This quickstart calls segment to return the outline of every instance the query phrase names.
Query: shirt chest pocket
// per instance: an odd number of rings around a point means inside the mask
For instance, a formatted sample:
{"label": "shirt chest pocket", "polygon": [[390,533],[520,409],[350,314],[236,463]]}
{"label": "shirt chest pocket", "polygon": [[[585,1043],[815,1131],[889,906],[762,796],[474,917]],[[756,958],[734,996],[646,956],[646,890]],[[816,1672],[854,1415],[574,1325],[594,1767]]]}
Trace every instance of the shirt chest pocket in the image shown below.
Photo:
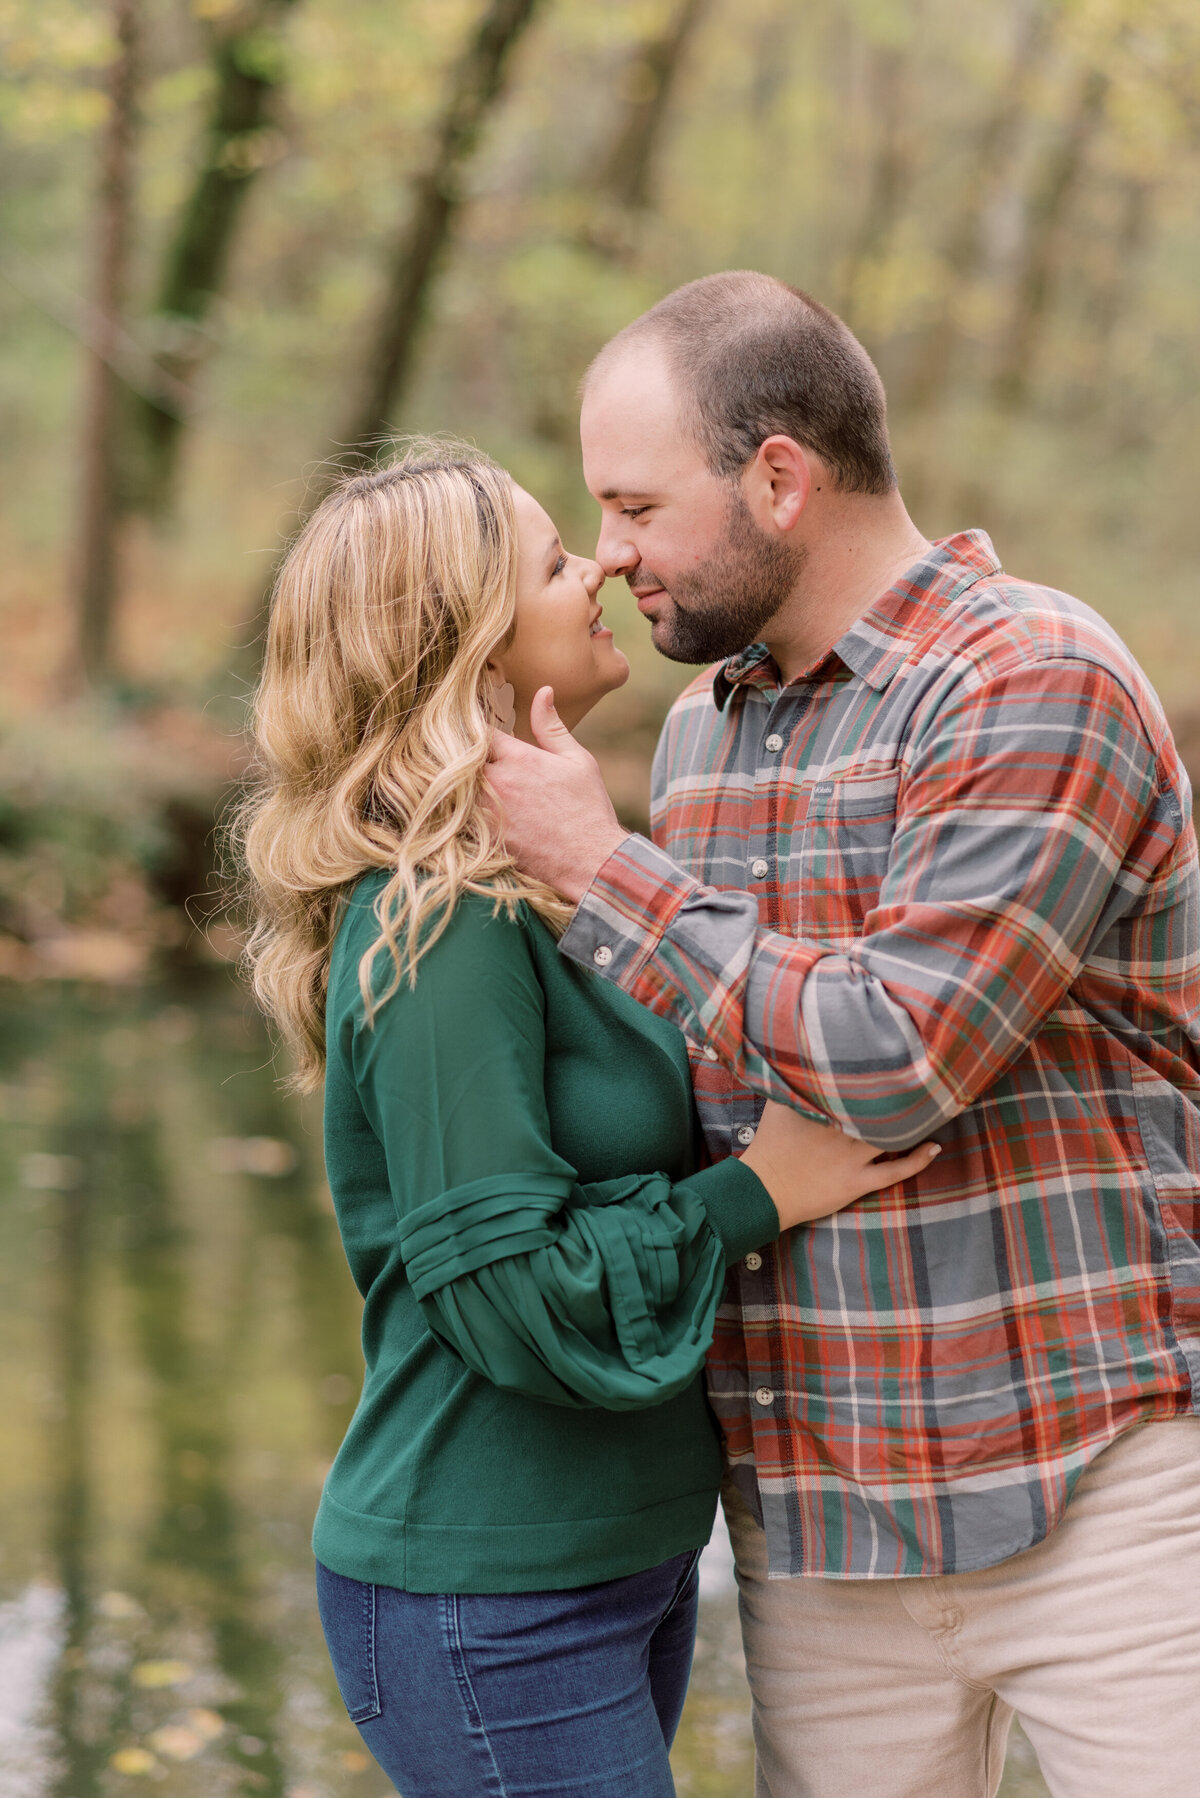
{"label": "shirt chest pocket", "polygon": [[801,860],[801,931],[833,939],[858,934],[864,918],[875,906],[889,862],[895,826],[899,771],[894,770],[816,781],[810,789],[809,803],[798,847]]}

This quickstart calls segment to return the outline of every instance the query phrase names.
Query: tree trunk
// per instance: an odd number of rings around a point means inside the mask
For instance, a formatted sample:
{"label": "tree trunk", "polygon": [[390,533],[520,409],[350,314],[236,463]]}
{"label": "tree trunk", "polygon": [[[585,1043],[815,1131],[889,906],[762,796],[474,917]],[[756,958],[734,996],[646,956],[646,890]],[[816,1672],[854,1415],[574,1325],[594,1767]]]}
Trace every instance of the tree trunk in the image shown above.
{"label": "tree trunk", "polygon": [[411,214],[392,251],[385,297],[368,340],[358,402],[340,434],[340,465],[346,467],[369,465],[380,441],[389,436],[413,369],[417,339],[426,314],[434,279],[462,201],[462,177],[486,117],[502,91],[509,56],[537,10],[540,0],[488,0],[472,39],[451,73],[449,93],[426,169],[416,182]]}
{"label": "tree trunk", "polygon": [[1094,68],[1085,73],[1066,132],[1049,157],[1029,208],[1026,242],[1010,316],[994,380],[994,397],[1001,410],[1012,412],[1021,408],[1028,394],[1039,344],[1049,314],[1058,272],[1068,208],[1083,171],[1090,146],[1103,121],[1109,81],[1104,71]]}
{"label": "tree trunk", "polygon": [[96,231],[90,307],[95,332],[86,357],[86,381],[81,449],[81,498],[73,580],[76,627],[72,679],[99,685],[111,675],[111,635],[118,580],[118,482],[117,433],[118,389],[114,365],[120,353],[131,238],[140,17],[138,0],[111,0],[111,17],[118,50],[108,73],[109,109],[99,148],[99,180],[96,201]]}
{"label": "tree trunk", "polygon": [[624,114],[615,132],[598,181],[599,194],[618,207],[628,212],[645,211],[650,205],[655,158],[660,147],[672,97],[687,50],[702,21],[709,0],[682,0],[662,34],[637,50],[626,69]]}
{"label": "tree trunk", "polygon": [[1151,181],[1139,176],[1129,176],[1122,186],[1117,225],[1109,240],[1109,257],[1087,308],[1086,323],[1088,330],[1085,370],[1077,376],[1079,384],[1069,409],[1072,417],[1079,419],[1101,412],[1111,392],[1104,379],[1112,341],[1122,317],[1128,312],[1131,298],[1144,264],[1153,229],[1155,189]]}
{"label": "tree trunk", "polygon": [[864,289],[868,276],[885,254],[908,192],[913,173],[915,140],[907,79],[907,58],[903,50],[885,47],[874,52],[872,62],[873,109],[879,121],[879,136],[864,213],[844,266],[838,310],[854,328],[863,314]]}
{"label": "tree trunk", "polygon": [[[451,73],[448,94],[425,171],[416,181],[410,216],[393,249],[385,294],[363,358],[359,401],[338,437],[337,469],[310,488],[300,519],[308,518],[342,471],[370,466],[380,446],[393,433],[393,421],[413,371],[418,336],[425,317],[434,280],[462,200],[462,178],[487,116],[503,90],[508,58],[542,0],[488,0],[473,36]],[[249,638],[238,660],[248,676],[259,662],[277,563],[258,600]]]}
{"label": "tree trunk", "polygon": [[[239,11],[233,28],[216,24],[210,29],[214,86],[201,165],[183,205],[167,249],[149,327],[158,365],[180,391],[191,393],[212,341],[204,326],[224,283],[238,223],[254,179],[271,157],[272,135],[266,130],[281,77],[269,30],[297,0],[259,0],[249,12]],[[128,505],[146,513],[162,512],[171,498],[187,414],[187,406],[140,396],[130,406]]]}
{"label": "tree trunk", "polygon": [[948,235],[941,258],[947,279],[931,316],[914,347],[907,380],[902,387],[902,405],[911,412],[933,410],[946,391],[955,368],[955,353],[961,332],[961,304],[984,263],[986,204],[1011,162],[1024,117],[1030,85],[1049,48],[1053,15],[1045,0],[1035,0],[1022,21],[1012,59],[996,103],[975,142],[961,190],[958,215]]}

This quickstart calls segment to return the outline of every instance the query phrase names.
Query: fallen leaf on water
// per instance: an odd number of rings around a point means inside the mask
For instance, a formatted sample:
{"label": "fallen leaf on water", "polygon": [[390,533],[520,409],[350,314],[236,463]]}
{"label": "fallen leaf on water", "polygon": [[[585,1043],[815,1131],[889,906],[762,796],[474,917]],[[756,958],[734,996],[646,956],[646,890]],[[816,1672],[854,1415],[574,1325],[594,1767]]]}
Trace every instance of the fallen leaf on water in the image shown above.
{"label": "fallen leaf on water", "polygon": [[78,1188],[83,1181],[85,1169],[82,1161],[73,1156],[35,1152],[21,1157],[19,1164],[19,1178],[21,1185],[30,1190],[69,1191]]}
{"label": "fallen leaf on water", "polygon": [[152,1772],[158,1764],[154,1755],[141,1748],[134,1747],[120,1750],[110,1756],[108,1765],[117,1772],[130,1775],[143,1775]]}
{"label": "fallen leaf on water", "polygon": [[183,1762],[194,1758],[205,1746],[204,1738],[196,1731],[184,1725],[165,1725],[152,1733],[147,1739],[156,1752],[171,1760]]}
{"label": "fallen leaf on water", "polygon": [[141,1662],[133,1667],[132,1676],[133,1683],[144,1688],[156,1688],[169,1687],[183,1684],[193,1676],[194,1669],[188,1662],[164,1659]]}
{"label": "fallen leaf on water", "polygon": [[216,1712],[210,1709],[194,1708],[187,1711],[185,1720],[188,1726],[204,1739],[206,1743],[221,1735],[225,1727],[225,1720]]}
{"label": "fallen leaf on water", "polygon": [[143,1615],[142,1606],[129,1595],[119,1591],[110,1591],[103,1594],[98,1601],[97,1608],[101,1615],[113,1620],[137,1618]]}

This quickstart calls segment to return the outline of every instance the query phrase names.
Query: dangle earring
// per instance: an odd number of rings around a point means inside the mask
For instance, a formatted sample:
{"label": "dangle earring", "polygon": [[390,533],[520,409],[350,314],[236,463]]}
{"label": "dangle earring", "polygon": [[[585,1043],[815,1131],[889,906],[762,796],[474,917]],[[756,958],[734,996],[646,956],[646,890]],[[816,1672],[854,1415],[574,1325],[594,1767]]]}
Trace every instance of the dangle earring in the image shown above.
{"label": "dangle earring", "polygon": [[506,734],[512,735],[515,731],[516,716],[515,707],[515,691],[512,683],[501,681],[491,686],[490,699],[492,711],[498,728]]}

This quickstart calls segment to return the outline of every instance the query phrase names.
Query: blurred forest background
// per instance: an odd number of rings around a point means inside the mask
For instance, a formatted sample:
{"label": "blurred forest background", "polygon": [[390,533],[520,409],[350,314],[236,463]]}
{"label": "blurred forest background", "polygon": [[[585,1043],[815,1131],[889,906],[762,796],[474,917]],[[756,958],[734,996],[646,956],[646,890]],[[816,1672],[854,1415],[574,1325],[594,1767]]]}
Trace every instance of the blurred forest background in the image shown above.
{"label": "blurred forest background", "polygon": [[[329,476],[391,432],[451,431],[478,441],[548,505],[572,548],[590,550],[597,520],[579,475],[575,389],[603,339],[675,284],[722,267],[757,266],[807,288],[847,316],[878,360],[890,393],[897,462],[915,519],[929,535],[983,525],[1010,570],[1070,588],[1113,620],[1161,688],[1192,766],[1200,765],[1199,469],[1200,465],[1200,6],[1173,0],[0,0],[0,1231],[0,1357],[0,1798],[115,1798],[147,1779],[167,1798],[382,1798],[381,1783],[340,1707],[314,1616],[308,1532],[317,1493],[359,1390],[358,1301],[343,1267],[322,1170],[317,1112],[281,1098],[262,1025],[224,967],[238,946],[212,887],[215,827],[238,777],[266,596],[279,550]],[[718,1536],[705,1558],[698,1659],[674,1761],[681,1798],[746,1798],[753,1758],[729,1561]],[[645,819],[649,756],[663,712],[688,673],[657,658],[623,585],[604,595],[634,676],[586,726],[627,820]],[[1028,1744],[1014,1731],[1004,1798],[1046,1798]]]}
{"label": "blurred forest background", "polygon": [[[889,390],[898,464],[913,515],[929,535],[983,525],[1011,571],[1065,586],[1093,603],[1125,634],[1163,692],[1190,753],[1200,625],[1194,594],[1200,515],[1193,491],[1200,458],[1200,9],[1187,0],[216,0],[0,0],[0,333],[0,617],[0,974],[133,980],[165,960],[229,952],[220,921],[198,932],[212,854],[212,821],[237,773],[263,603],[279,546],[321,489],[329,464],[388,432],[451,430],[479,441],[549,506],[573,548],[590,548],[596,521],[579,475],[575,394],[582,368],[605,337],[675,284],[720,267],[757,266],[805,287],[844,313],[878,360]],[[656,659],[625,593],[605,597],[635,670],[631,685],[589,728],[627,818],[644,817],[647,760],[662,713],[685,673]]]}

